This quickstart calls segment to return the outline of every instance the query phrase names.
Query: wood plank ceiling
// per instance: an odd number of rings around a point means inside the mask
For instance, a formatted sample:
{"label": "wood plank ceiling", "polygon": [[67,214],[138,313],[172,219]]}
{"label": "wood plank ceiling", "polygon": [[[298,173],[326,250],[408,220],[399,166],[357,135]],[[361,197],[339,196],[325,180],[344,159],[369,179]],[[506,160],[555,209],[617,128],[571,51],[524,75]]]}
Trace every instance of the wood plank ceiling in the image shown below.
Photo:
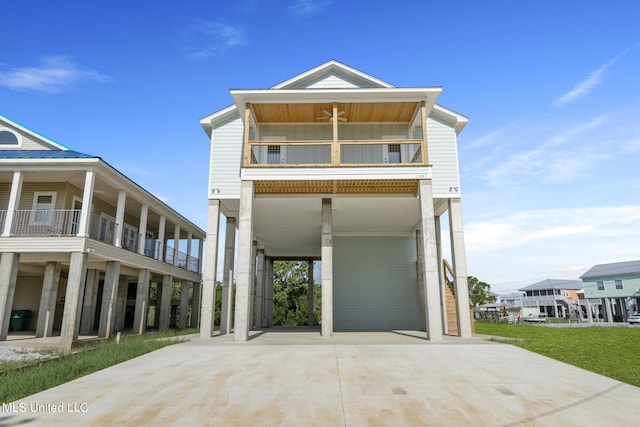
{"label": "wood plank ceiling", "polygon": [[[338,103],[338,112],[345,112],[338,117],[346,119],[349,123],[381,122],[386,123],[407,123],[412,120],[418,107],[418,102],[382,102],[380,103]],[[308,104],[304,103],[270,104],[252,104],[251,108],[258,123],[320,123],[329,121],[327,113],[332,114],[333,104],[327,103]]]}

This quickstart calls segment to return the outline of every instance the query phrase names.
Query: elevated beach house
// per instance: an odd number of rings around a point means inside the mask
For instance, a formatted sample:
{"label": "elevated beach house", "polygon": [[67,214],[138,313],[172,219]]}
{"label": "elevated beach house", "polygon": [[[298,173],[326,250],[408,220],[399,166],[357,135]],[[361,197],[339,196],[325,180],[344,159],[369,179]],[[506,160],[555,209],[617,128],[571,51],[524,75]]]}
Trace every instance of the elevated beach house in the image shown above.
{"label": "elevated beach house", "polygon": [[[207,240],[204,268],[201,336],[210,337],[213,331],[217,245],[221,212],[226,218],[222,332],[229,332],[233,314],[235,340],[248,340],[249,330],[272,326],[273,295],[272,266],[276,260],[294,260],[321,263],[321,334],[327,337],[340,330],[423,330],[431,341],[440,341],[445,333],[465,337],[472,335],[468,295],[456,138],[467,122],[467,118],[436,103],[441,87],[397,87],[336,61],[330,61],[267,89],[231,89],[232,105],[200,119],[211,143]],[[452,253],[443,254],[440,218],[447,212]],[[236,276],[235,312],[231,313],[229,285]],[[233,271],[236,227],[238,231],[237,271]]]}
{"label": "elevated beach house", "polygon": [[[186,326],[189,298],[195,307],[189,320],[195,326],[198,322],[202,249],[205,232],[98,157],[73,151],[0,115],[0,340],[6,340],[12,325],[35,338],[48,337],[59,334],[60,347],[71,348],[81,335],[107,337],[120,330],[133,330],[137,333],[144,332],[150,305],[155,306],[154,326],[164,330],[173,319],[180,326]],[[172,296],[174,283],[182,288],[182,297],[172,311]],[[13,316],[32,314],[23,324],[12,324]],[[149,283],[157,283],[158,296],[150,300]]]}
{"label": "elevated beach house", "polygon": [[584,294],[586,299],[600,299],[603,315],[607,321],[625,321],[629,315],[640,311],[640,260],[601,264],[595,265],[582,275],[581,279],[584,285]]}

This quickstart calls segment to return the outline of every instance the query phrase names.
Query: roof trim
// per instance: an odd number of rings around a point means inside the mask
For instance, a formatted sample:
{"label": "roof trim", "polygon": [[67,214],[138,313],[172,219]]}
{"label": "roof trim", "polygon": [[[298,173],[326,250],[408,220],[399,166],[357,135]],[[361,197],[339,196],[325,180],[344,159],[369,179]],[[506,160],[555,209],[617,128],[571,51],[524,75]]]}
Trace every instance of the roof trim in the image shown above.
{"label": "roof trim", "polygon": [[640,274],[640,260],[632,260],[634,261],[629,261],[609,263],[595,265],[592,267],[580,277],[581,279],[628,275],[633,275]]}
{"label": "roof trim", "polygon": [[582,282],[578,280],[570,280],[550,279],[546,279],[531,285],[518,289],[518,291],[536,290],[555,289],[553,290],[560,289],[576,290],[583,289],[584,286]]}
{"label": "roof trim", "polygon": [[440,116],[454,123],[456,135],[458,135],[467,124],[469,120],[467,117],[447,108],[442,106],[438,104],[435,104],[432,111],[436,116]]}
{"label": "roof trim", "polygon": [[69,148],[50,139],[22,125],[21,125],[14,121],[6,117],[7,116],[0,115],[0,119],[6,121],[15,127],[24,132],[45,143],[53,146],[61,150],[67,151]]}
{"label": "roof trim", "polygon": [[389,88],[393,88],[394,86],[386,82],[361,71],[346,65],[333,59],[329,61],[293,77],[270,88],[271,89],[281,89],[289,87],[315,74],[321,74],[326,71],[331,69],[342,71],[342,72],[357,78],[366,80],[378,86]]}

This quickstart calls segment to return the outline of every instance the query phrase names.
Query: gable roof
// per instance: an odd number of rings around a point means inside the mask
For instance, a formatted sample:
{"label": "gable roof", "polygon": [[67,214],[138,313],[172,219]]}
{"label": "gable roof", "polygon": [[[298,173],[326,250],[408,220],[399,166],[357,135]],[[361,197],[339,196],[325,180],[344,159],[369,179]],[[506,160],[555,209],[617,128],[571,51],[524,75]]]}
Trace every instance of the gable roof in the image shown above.
{"label": "gable roof", "polygon": [[640,274],[640,260],[633,261],[621,262],[595,265],[581,276],[581,279],[625,275],[636,274]]}
{"label": "gable roof", "polygon": [[[336,97],[346,99],[356,97],[366,99],[370,99],[374,102],[390,101],[393,97],[414,98],[422,100],[426,99],[428,111],[432,112],[453,124],[457,135],[468,122],[468,118],[453,111],[435,104],[442,88],[438,87],[400,88],[335,60],[331,60],[293,77],[267,89],[252,89],[244,90],[232,89],[231,94],[236,104],[217,111],[200,119],[200,124],[210,138],[215,123],[228,120],[241,114],[244,108],[245,97],[257,98],[264,97],[271,99],[277,98],[281,102],[287,102],[302,93],[311,98],[313,102],[331,102],[340,101]],[[308,88],[312,83],[333,75],[354,83],[353,88]]]}
{"label": "gable roof", "polygon": [[541,281],[523,288],[518,289],[519,291],[542,290],[547,290],[551,289],[556,290],[568,289],[575,290],[579,290],[583,288],[583,282],[576,280],[567,280],[548,279]]}
{"label": "gable roof", "polygon": [[8,123],[12,126],[47,144],[59,150],[70,150],[63,145],[56,142],[40,134],[33,131],[2,115],[0,115],[0,120],[4,121]]}

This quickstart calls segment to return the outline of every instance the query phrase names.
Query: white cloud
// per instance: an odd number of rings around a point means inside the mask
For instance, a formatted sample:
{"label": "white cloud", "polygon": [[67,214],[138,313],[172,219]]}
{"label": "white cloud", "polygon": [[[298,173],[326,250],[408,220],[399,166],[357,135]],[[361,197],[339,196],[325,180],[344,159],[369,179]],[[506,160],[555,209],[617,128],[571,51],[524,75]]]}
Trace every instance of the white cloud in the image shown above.
{"label": "white cloud", "polygon": [[592,72],[582,81],[569,91],[553,102],[554,106],[561,107],[578,99],[587,95],[602,82],[605,74],[613,65],[626,55],[640,46],[640,42],[635,44],[621,52],[612,59],[602,65]]}
{"label": "white cloud", "polygon": [[50,93],[61,92],[68,89],[82,81],[92,81],[102,83],[106,83],[112,80],[109,76],[104,75],[94,70],[78,65],[69,58],[64,56],[47,56],[42,58],[39,65],[35,67],[17,68],[12,70],[0,71],[0,85],[15,90],[23,90]]}
{"label": "white cloud", "polygon": [[193,43],[200,45],[187,57],[194,59],[204,58],[247,43],[247,38],[243,29],[239,26],[220,21],[214,21],[196,20],[191,24],[186,32],[188,36],[194,39]]}
{"label": "white cloud", "polygon": [[306,16],[307,15],[311,15],[321,11],[332,4],[332,0],[295,0],[290,3],[289,10],[296,15]]}

